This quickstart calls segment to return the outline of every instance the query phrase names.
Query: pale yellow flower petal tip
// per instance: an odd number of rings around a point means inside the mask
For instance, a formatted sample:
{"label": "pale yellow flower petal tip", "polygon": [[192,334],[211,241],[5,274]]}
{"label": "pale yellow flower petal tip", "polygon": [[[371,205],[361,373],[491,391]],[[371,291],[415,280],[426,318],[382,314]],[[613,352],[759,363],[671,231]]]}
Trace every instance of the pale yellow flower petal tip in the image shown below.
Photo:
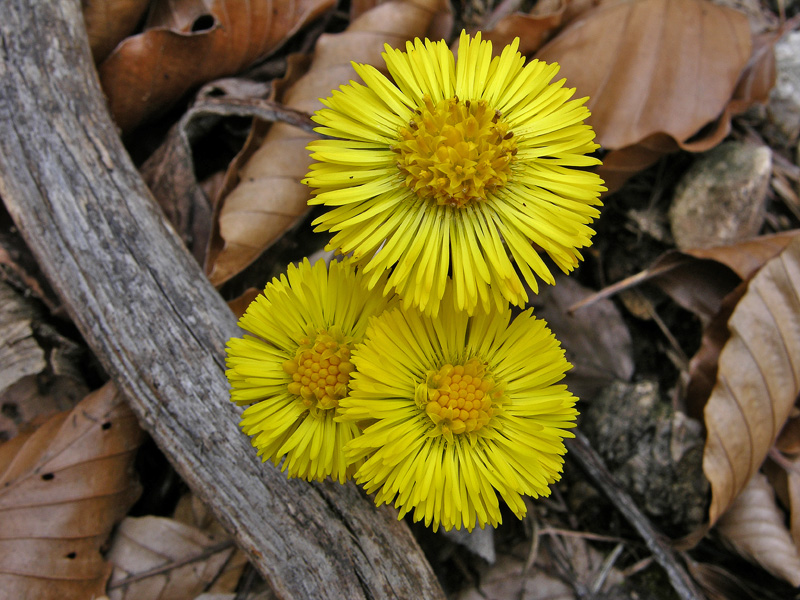
{"label": "pale yellow flower petal tip", "polygon": [[[523,496],[549,496],[551,484],[559,480],[566,450],[563,442],[576,422],[575,398],[560,381],[570,366],[561,347],[542,320],[534,318],[530,309],[511,320],[511,310],[485,312],[479,307],[471,317],[464,312],[443,311],[437,319],[397,308],[372,319],[363,343],[356,348],[352,360],[356,367],[349,396],[341,400],[337,422],[361,422],[367,424],[361,435],[347,443],[346,457],[360,465],[353,478],[370,493],[374,493],[376,504],[393,503],[402,517],[409,513],[427,526],[470,530],[501,523],[500,498],[521,519],[527,511]],[[449,285],[444,300],[453,299]]]}
{"label": "pale yellow flower petal tip", "polygon": [[231,385],[231,400],[241,405],[250,405],[242,415],[241,427],[264,460],[271,460],[277,465],[283,460],[282,469],[290,476],[319,481],[330,476],[343,484],[358,466],[344,456],[344,446],[360,433],[355,425],[334,421],[339,404],[348,395],[352,370],[351,351],[363,338],[369,317],[380,313],[393,303],[377,290],[368,290],[364,275],[358,272],[351,261],[332,262],[329,268],[322,259],[312,267],[307,259],[297,266],[290,266],[286,275],[269,283],[264,291],[248,308],[238,325],[251,334],[229,340],[227,347],[226,374]]}
{"label": "pale yellow flower petal tip", "polygon": [[522,307],[528,300],[525,284],[538,293],[538,280],[553,284],[553,274],[534,247],[540,248],[564,273],[573,270],[582,258],[580,249],[591,245],[593,219],[598,217],[603,182],[597,174],[585,169],[601,162],[588,154],[597,149],[592,128],[584,122],[589,115],[584,99],[571,99],[575,89],[564,88],[564,80],[552,82],[560,67],[535,60],[528,62],[519,54],[516,40],[493,59],[491,43],[462,33],[456,60],[444,41],[408,41],[405,51],[388,47],[383,55],[391,80],[369,65],[353,65],[364,84],[353,82],[334,91],[314,117],[318,132],[329,137],[309,144],[314,161],[304,182],[316,191],[310,203],[331,206],[331,210],[314,221],[317,231],[335,231],[328,248],[351,254],[365,265],[369,288],[375,287],[385,271],[391,271],[383,292],[397,291],[404,303],[432,316],[438,315],[448,275],[454,280],[453,306],[446,308],[473,312],[477,307],[502,309],[508,301]]}

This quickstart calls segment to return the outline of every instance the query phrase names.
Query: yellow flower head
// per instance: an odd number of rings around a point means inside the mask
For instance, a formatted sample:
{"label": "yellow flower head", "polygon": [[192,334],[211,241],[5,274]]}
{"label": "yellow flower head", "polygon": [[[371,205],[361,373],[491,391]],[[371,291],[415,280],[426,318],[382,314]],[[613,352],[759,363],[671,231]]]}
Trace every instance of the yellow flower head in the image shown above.
{"label": "yellow flower head", "polygon": [[454,309],[472,312],[477,306],[502,308],[506,300],[521,306],[528,300],[523,280],[536,292],[537,276],[552,285],[554,277],[532,244],[542,248],[565,273],[572,270],[581,258],[578,249],[591,244],[591,221],[598,216],[603,181],[595,174],[581,169],[600,162],[586,154],[596,149],[593,130],[583,122],[589,114],[583,100],[570,100],[575,90],[563,88],[564,80],[550,83],[560,67],[535,60],[527,64],[518,51],[517,40],[492,59],[491,43],[462,33],[456,61],[444,42],[408,42],[406,52],[387,47],[383,55],[394,84],[371,65],[352,65],[367,86],[352,82],[334,91],[314,117],[318,132],[333,138],[313,141],[308,147],[316,161],[304,182],[317,189],[310,203],[334,207],[315,221],[316,231],[336,231],[330,245],[365,262],[371,289],[386,270],[394,267],[384,288],[396,290],[407,305],[417,306],[427,314],[437,315],[448,273],[454,281]]}
{"label": "yellow flower head", "polygon": [[[362,435],[347,444],[347,458],[361,464],[353,477],[370,493],[376,492],[376,504],[395,502],[401,517],[412,510],[414,519],[447,529],[498,524],[501,520],[498,494],[520,519],[527,511],[521,495],[549,496],[549,485],[560,478],[565,450],[563,438],[573,436],[567,429],[576,425],[575,397],[559,382],[570,367],[559,344],[542,320],[534,318],[529,308],[510,323],[511,309],[487,313],[478,308],[472,317],[463,312],[444,311],[435,319],[414,310],[394,309],[372,320],[364,341],[353,354],[354,372],[351,395],[340,402],[340,422],[357,422],[364,428]],[[444,301],[453,299],[448,285]]]}
{"label": "yellow flower head", "polygon": [[368,291],[363,273],[356,271],[351,261],[332,262],[329,271],[322,259],[313,266],[306,260],[298,266],[291,265],[286,275],[269,283],[262,294],[252,302],[239,322],[241,328],[253,334],[229,340],[227,347],[226,374],[232,387],[230,399],[240,405],[253,404],[243,412],[241,425],[264,460],[270,459],[277,465],[285,455],[283,470],[290,476],[319,481],[329,475],[343,483],[349,474],[343,451],[345,444],[360,433],[353,424],[334,422],[338,405],[349,393],[353,366],[350,354],[355,344],[363,339],[369,317],[380,314],[391,302],[378,291]]}

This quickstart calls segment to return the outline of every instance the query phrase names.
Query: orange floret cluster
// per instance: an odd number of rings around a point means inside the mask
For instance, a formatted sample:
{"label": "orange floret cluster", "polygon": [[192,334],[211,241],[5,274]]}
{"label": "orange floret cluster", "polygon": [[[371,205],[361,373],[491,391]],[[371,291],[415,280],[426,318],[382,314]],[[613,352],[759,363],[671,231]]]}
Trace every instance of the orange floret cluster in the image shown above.
{"label": "orange floret cluster", "polygon": [[302,339],[294,359],[283,363],[283,370],[292,377],[292,382],[287,386],[290,393],[300,397],[305,407],[314,408],[329,409],[338,407],[338,401],[347,395],[350,373],[355,369],[350,361],[350,347],[339,335],[335,337],[325,330],[319,330],[313,342],[308,338]]}

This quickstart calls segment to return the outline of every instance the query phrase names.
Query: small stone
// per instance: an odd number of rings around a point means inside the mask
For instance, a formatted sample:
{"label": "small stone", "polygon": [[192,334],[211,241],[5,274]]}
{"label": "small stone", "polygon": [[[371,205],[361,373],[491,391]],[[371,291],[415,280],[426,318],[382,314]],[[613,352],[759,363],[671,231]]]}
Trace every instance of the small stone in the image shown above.
{"label": "small stone", "polygon": [[771,151],[768,147],[736,142],[726,142],[699,157],[677,185],[669,214],[670,224],[674,240],[679,249],[700,248],[729,244],[756,236],[762,227],[765,216],[765,206],[772,165]]}
{"label": "small stone", "polygon": [[791,146],[800,137],[800,31],[795,31],[787,34],[776,43],[775,50],[777,76],[775,85],[770,93],[767,109],[768,122],[766,126],[766,134],[786,146]]}

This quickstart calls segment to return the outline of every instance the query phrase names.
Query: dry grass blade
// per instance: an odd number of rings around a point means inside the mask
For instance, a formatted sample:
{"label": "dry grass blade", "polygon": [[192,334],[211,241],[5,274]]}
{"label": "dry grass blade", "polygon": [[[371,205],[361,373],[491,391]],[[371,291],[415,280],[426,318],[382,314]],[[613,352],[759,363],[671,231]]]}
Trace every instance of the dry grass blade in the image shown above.
{"label": "dry grass blade", "polygon": [[794,586],[800,586],[800,556],[784,523],[784,518],[775,501],[774,491],[763,474],[756,473],[725,514],[721,517],[717,526],[717,532],[741,554],[750,560],[759,564],[774,575],[787,581]]}
{"label": "dry grass blade", "polygon": [[[245,268],[305,213],[310,190],[299,182],[306,175],[310,161],[306,145],[316,136],[279,122],[271,127],[262,145],[252,156],[239,173],[240,183],[221,202],[217,231],[213,236],[207,264],[208,275],[214,285],[220,285]],[[361,15],[343,33],[322,35],[318,40],[312,64],[307,74],[298,80],[284,95],[283,103],[294,109],[311,113],[322,107],[319,98],[329,96],[332,90],[356,77],[350,61],[380,66],[384,64],[381,55],[385,43],[398,46],[415,37],[423,37],[446,9],[442,0],[395,0],[378,6]]]}
{"label": "dry grass blade", "polygon": [[704,411],[708,434],[704,455],[704,471],[712,487],[712,501],[709,513],[710,524],[714,524],[733,502],[759,468],[791,412],[800,388],[800,239],[796,238],[780,254],[771,260],[754,276],[728,322],[731,336],[720,354],[717,381]]}
{"label": "dry grass blade", "polygon": [[592,112],[589,121],[595,129],[598,142],[607,149],[620,149],[637,143],[657,133],[665,133],[680,142],[685,141],[722,113],[728,103],[751,53],[751,38],[747,19],[742,13],[701,0],[634,0],[625,2],[607,2],[579,17],[537,54],[537,58],[561,64],[560,75],[566,77],[570,86],[575,86],[579,96],[589,95],[588,106]]}
{"label": "dry grass blade", "polygon": [[331,7],[334,0],[303,0],[275,3],[270,0],[252,0],[248,3],[229,0],[178,0],[157,5],[160,9],[151,14],[144,32],[123,41],[99,67],[101,83],[108,97],[112,115],[123,132],[130,131],[150,116],[164,110],[195,86],[212,79],[235,73],[274,50],[301,27]]}
{"label": "dry grass blade", "polygon": [[0,589],[9,598],[36,598],[40,600],[82,600],[103,594],[110,567],[99,553],[114,524],[125,515],[140,491],[132,469],[135,452],[141,441],[142,434],[135,417],[112,384],[108,384],[81,401],[73,411],[56,415],[31,434],[19,435],[0,447],[0,518],[3,524],[0,534]]}

